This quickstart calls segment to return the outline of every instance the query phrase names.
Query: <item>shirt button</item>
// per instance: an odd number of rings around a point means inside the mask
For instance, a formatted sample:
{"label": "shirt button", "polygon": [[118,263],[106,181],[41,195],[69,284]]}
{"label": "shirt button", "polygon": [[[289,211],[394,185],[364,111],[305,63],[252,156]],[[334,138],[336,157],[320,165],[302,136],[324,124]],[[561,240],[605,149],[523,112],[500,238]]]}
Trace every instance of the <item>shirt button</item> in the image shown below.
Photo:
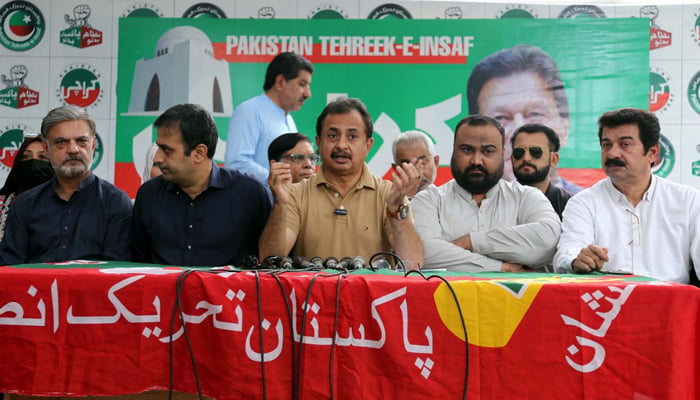
{"label": "shirt button", "polygon": [[66,248],[66,245],[61,245],[61,248],[64,249]]}
{"label": "shirt button", "polygon": [[187,227],[190,229],[194,228],[193,227],[193,225],[191,224]]}
{"label": "shirt button", "polygon": [[189,207],[193,207],[193,203],[188,204],[191,206]]}
{"label": "shirt button", "polygon": [[191,250],[191,245],[188,245],[187,248],[189,250]]}
{"label": "shirt button", "polygon": [[64,231],[68,231],[69,227],[68,226],[64,226],[63,230],[64,228]]}
{"label": "shirt button", "polygon": [[339,195],[337,192],[335,193],[334,194],[335,197],[339,197]]}

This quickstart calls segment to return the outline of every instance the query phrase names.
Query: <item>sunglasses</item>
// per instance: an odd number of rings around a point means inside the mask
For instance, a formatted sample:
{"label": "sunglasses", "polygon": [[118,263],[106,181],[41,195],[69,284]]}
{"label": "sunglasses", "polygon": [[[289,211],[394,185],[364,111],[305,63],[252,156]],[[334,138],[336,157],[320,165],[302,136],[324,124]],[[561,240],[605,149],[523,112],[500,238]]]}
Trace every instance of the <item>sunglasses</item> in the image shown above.
{"label": "sunglasses", "polygon": [[320,156],[317,154],[311,154],[307,155],[295,153],[292,154],[286,155],[285,155],[280,158],[284,159],[286,158],[291,160],[295,163],[301,163],[305,161],[306,159],[310,160],[312,164],[317,164],[320,160]]}
{"label": "sunglasses", "polygon": [[518,160],[522,159],[526,152],[529,151],[530,155],[535,159],[540,159],[543,155],[543,149],[538,146],[528,147],[519,147],[513,148],[512,154],[514,159]]}

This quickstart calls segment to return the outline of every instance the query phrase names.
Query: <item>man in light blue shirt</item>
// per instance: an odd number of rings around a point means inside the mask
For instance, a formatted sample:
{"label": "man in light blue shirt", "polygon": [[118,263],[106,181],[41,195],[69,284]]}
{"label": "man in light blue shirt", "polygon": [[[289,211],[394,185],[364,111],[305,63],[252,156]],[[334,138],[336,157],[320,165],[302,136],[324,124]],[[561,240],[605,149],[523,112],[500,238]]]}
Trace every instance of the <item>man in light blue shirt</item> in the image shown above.
{"label": "man in light blue shirt", "polygon": [[310,84],[314,69],[310,62],[298,54],[284,52],[276,56],[267,67],[264,85],[264,93],[241,103],[234,111],[229,122],[225,160],[225,166],[251,175],[261,182],[266,183],[269,170],[269,162],[267,158],[267,152],[269,145],[275,138],[284,133],[298,131],[290,112],[299,110],[307,99],[311,97]]}

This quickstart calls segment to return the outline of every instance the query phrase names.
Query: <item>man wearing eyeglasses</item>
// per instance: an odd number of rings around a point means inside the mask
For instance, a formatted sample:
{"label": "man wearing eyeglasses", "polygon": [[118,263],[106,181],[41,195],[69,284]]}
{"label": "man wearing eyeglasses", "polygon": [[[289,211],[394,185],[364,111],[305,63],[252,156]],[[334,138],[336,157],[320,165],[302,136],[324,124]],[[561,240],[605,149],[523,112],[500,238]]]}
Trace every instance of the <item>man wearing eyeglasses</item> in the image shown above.
{"label": "man wearing eyeglasses", "polygon": [[470,272],[493,271],[516,272],[549,264],[554,254],[560,231],[560,220],[547,199],[540,190],[503,179],[505,136],[504,128],[493,118],[482,115],[472,115],[461,120],[456,126],[451,164],[451,168],[454,179],[439,187],[432,185],[417,194],[412,200],[416,229],[422,240],[425,251],[425,268]]}
{"label": "man wearing eyeglasses", "polygon": [[419,181],[417,185],[409,191],[408,195],[410,199],[418,192],[424,189],[435,181],[439,162],[439,155],[435,154],[434,145],[430,138],[425,133],[415,130],[401,133],[394,141],[392,145],[392,152],[394,160],[392,164],[393,168],[403,163],[411,163],[422,173]]}
{"label": "man wearing eyeglasses", "polygon": [[316,170],[316,166],[320,160],[320,156],[315,153],[310,140],[306,135],[299,133],[287,133],[280,136],[273,140],[268,149],[268,159],[278,162],[285,162],[291,167],[292,183],[296,183],[315,174]]}
{"label": "man wearing eyeglasses", "polygon": [[83,109],[69,104],[50,111],[42,121],[41,133],[47,144],[49,160],[55,172],[55,178],[24,192],[16,198],[7,218],[4,238],[0,247],[0,263],[7,265],[30,263],[57,262],[82,259],[93,260],[129,260],[129,233],[132,202],[125,193],[110,183],[95,176],[90,170],[97,141],[95,120]]}
{"label": "man wearing eyeglasses", "polygon": [[683,283],[691,282],[691,269],[700,274],[700,191],[687,185],[678,184],[652,174],[652,167],[659,153],[660,124],[657,117],[651,112],[639,109],[625,108],[604,113],[599,119],[598,135],[601,148],[601,165],[607,177],[572,197],[563,213],[562,232],[553,264],[558,272],[590,273],[600,271],[627,273]]}
{"label": "man wearing eyeglasses", "polygon": [[557,134],[549,127],[539,124],[526,124],[517,129],[511,138],[512,150],[511,157],[512,169],[517,180],[520,184],[536,187],[544,193],[561,219],[562,213],[571,195],[563,189],[551,184],[550,173],[551,168],[556,168],[559,160],[559,151],[560,143]]}

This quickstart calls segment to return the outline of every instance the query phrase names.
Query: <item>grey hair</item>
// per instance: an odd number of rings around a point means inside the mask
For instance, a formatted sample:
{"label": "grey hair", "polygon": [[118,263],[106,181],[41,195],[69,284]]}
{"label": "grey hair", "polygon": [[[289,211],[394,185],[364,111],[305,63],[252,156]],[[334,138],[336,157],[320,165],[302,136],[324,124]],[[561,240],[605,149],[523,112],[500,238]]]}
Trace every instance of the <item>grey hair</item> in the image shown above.
{"label": "grey hair", "polygon": [[72,105],[65,105],[49,111],[42,121],[41,128],[41,134],[44,139],[48,140],[50,130],[57,124],[68,121],[76,121],[80,120],[85,121],[88,125],[91,133],[93,137],[96,136],[96,124],[94,118],[83,108]]}
{"label": "grey hair", "polygon": [[414,145],[419,142],[423,142],[426,147],[430,157],[435,157],[435,150],[434,145],[432,141],[428,135],[421,131],[415,130],[410,130],[401,134],[393,141],[392,148],[392,153],[395,163],[399,163],[397,156],[397,149],[399,145],[405,145],[410,146]]}

